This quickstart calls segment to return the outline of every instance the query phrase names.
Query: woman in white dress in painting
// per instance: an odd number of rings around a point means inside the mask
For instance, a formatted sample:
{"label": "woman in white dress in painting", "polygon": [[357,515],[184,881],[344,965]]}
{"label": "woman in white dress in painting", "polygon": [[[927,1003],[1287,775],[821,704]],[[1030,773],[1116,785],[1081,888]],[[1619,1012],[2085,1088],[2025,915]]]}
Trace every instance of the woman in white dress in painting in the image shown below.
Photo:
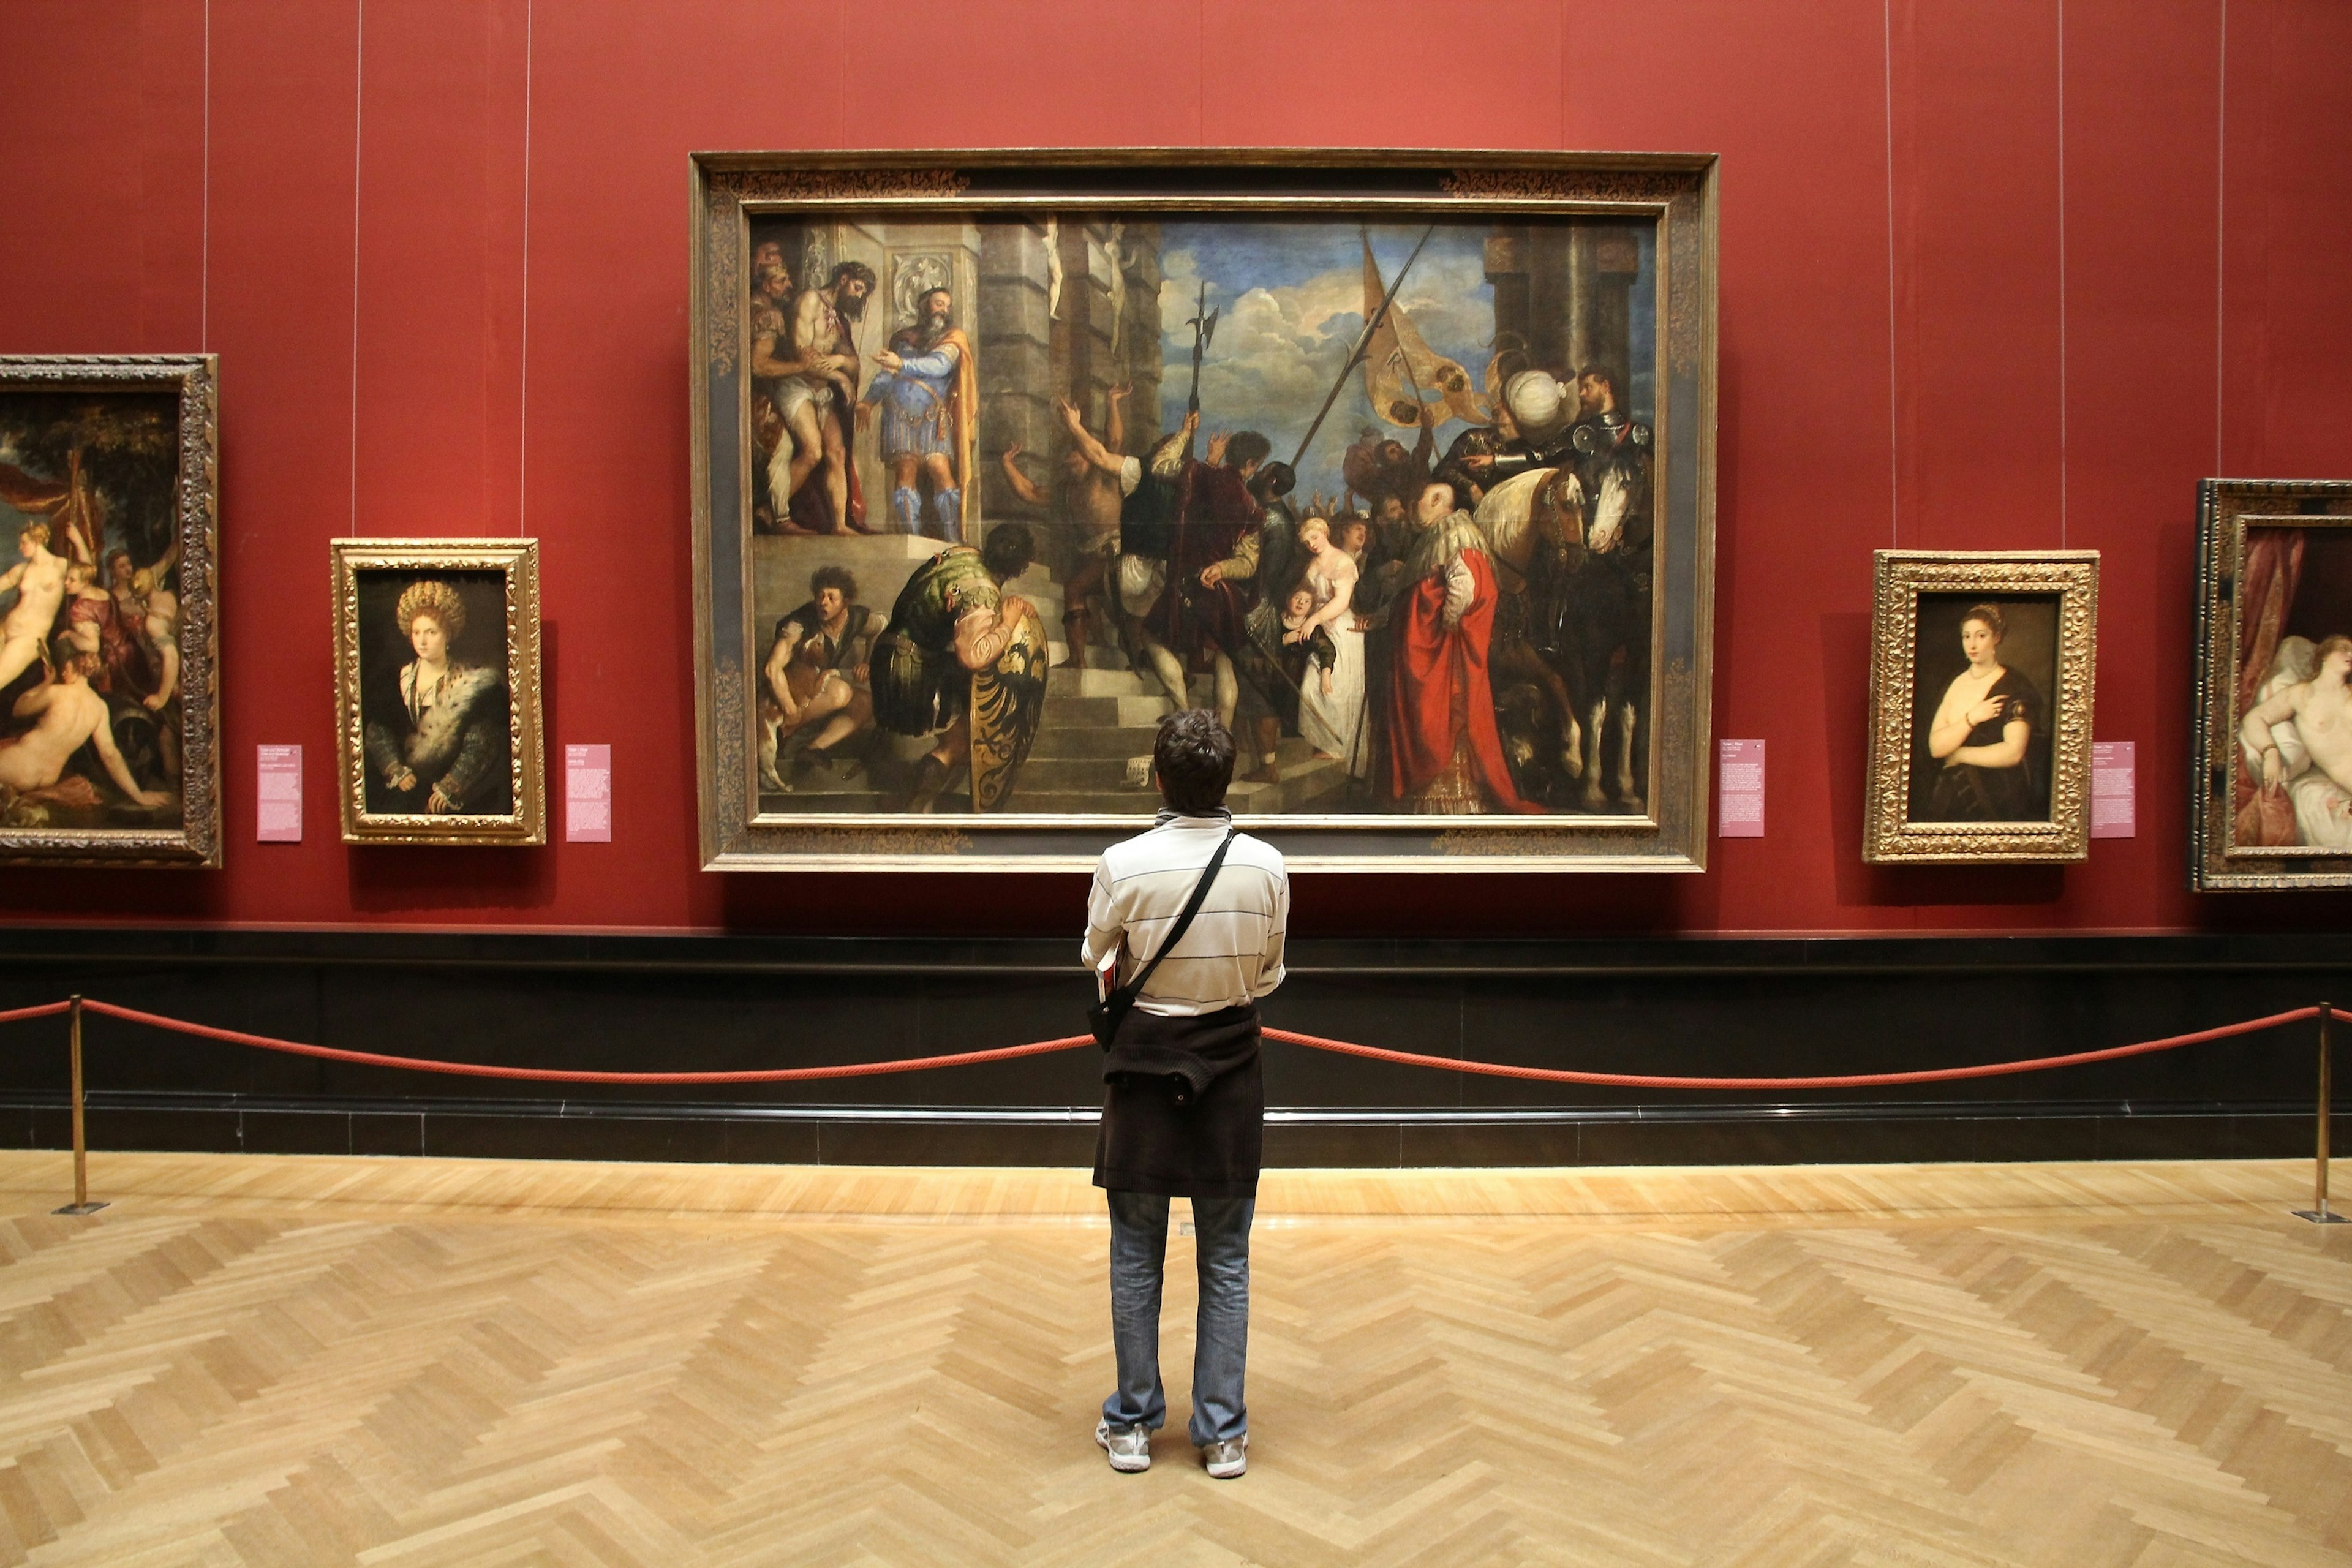
{"label": "woman in white dress in painting", "polygon": [[1364,638],[1350,610],[1359,574],[1358,563],[1332,544],[1328,520],[1311,516],[1299,525],[1298,540],[1308,557],[1302,583],[1314,595],[1314,609],[1304,624],[1285,633],[1285,643],[1303,643],[1319,627],[1328,631],[1338,651],[1328,696],[1318,680],[1307,680],[1301,692],[1300,732],[1321,759],[1344,761],[1349,774],[1359,777],[1368,775],[1370,749],[1364,725],[1366,686]]}

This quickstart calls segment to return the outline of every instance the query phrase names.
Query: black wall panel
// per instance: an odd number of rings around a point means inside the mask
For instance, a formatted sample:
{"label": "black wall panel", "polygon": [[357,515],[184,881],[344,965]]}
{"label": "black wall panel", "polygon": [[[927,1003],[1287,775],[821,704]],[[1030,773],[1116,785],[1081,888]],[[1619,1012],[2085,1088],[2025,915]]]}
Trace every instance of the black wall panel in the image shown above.
{"label": "black wall panel", "polygon": [[[1523,1065],[1698,1076],[1844,1074],[1991,1062],[2092,1049],[2352,995],[2352,952],[2325,935],[1867,940],[1658,940],[1508,942],[1298,942],[1290,982],[1265,1007],[1269,1024],[1393,1048]],[[0,1007],[75,993],[215,1026],[356,1049],[519,1066],[626,1070],[711,1070],[897,1059],[1080,1033],[1088,988],[1070,942],[80,930],[0,932]],[[1841,1091],[1677,1091],[1567,1086],[1444,1073],[1270,1045],[1268,1160],[1276,1164],[1454,1165],[2185,1157],[2307,1153],[2313,1142],[2314,1025],[2107,1064],[1941,1085]],[[575,1086],[425,1075],[253,1051],[94,1016],[87,1021],[92,1147],[850,1163],[1082,1163],[1091,1155],[1098,1062],[1091,1048],[989,1066],[770,1087]],[[0,1143],[58,1147],[66,1141],[64,1023],[47,1019],[0,1028]]]}

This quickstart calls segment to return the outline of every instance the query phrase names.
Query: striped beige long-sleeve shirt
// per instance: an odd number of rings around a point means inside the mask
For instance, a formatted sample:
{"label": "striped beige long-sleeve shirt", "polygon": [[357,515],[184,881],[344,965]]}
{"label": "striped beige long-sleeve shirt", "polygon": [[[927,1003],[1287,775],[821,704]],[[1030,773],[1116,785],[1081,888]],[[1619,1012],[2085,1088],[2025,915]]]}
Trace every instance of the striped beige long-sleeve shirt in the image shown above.
{"label": "striped beige long-sleeve shirt", "polygon": [[[1274,991],[1285,977],[1283,959],[1289,900],[1286,867],[1278,851],[1249,836],[1237,833],[1215,882],[1180,944],[1154,972],[1136,1005],[1142,1010],[1168,1016],[1200,1015],[1253,1001]],[[1088,968],[1099,970],[1114,951],[1120,954],[1117,980],[1124,984],[1152,955],[1181,911],[1229,824],[1226,815],[1186,816],[1164,810],[1155,828],[1108,848],[1096,868],[1082,952]]]}

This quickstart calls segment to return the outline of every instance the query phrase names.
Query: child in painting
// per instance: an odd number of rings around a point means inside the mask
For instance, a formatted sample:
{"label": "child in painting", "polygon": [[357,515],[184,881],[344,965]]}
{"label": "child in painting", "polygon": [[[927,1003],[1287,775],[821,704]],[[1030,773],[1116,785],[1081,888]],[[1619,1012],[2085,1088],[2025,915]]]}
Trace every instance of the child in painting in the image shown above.
{"label": "child in painting", "polygon": [[1961,623],[1961,643],[1969,663],[1949,684],[1929,726],[1927,751],[1940,763],[1923,820],[1948,822],[1997,822],[2048,820],[2047,785],[2034,764],[2032,737],[2042,722],[2041,696],[2023,675],[2000,664],[1998,652],[2006,630],[2006,619],[1997,605],[1971,605]]}
{"label": "child in painting", "polygon": [[1314,589],[1304,583],[1291,592],[1281,622],[1286,633],[1297,633],[1306,628],[1304,639],[1295,643],[1286,637],[1285,665],[1296,663],[1299,668],[1286,671],[1301,685],[1308,669],[1319,669],[1319,692],[1328,699],[1334,693],[1334,671],[1338,658],[1337,646],[1324,626],[1307,626],[1316,611]]}
{"label": "child in painting", "polygon": [[400,668],[396,679],[364,701],[369,810],[390,813],[503,815],[512,809],[504,687],[499,668],[473,667],[451,656],[450,647],[466,627],[467,609],[455,584],[427,578],[410,584],[398,599],[394,620],[416,657]]}

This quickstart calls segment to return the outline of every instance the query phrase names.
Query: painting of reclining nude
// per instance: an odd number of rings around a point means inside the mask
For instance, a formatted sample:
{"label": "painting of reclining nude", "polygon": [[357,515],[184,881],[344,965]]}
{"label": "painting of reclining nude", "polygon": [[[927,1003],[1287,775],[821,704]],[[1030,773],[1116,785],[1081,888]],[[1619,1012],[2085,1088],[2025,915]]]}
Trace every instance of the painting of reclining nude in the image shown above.
{"label": "painting of reclining nude", "polygon": [[739,709],[754,826],[917,824],[960,832],[1147,817],[1158,802],[1148,763],[1158,721],[1179,707],[1213,710],[1236,737],[1234,813],[1272,824],[1338,830],[1404,824],[1429,835],[1480,824],[1654,825],[1660,531],[1661,223],[1657,215],[1051,211],[1010,214],[747,212],[743,220],[738,489],[746,639]]}
{"label": "painting of reclining nude", "polygon": [[2352,518],[2326,523],[2315,518],[2310,522],[2252,522],[2243,530],[2237,656],[2231,686],[2236,715],[2231,797],[2233,849],[2343,858],[2337,864],[2352,863]]}
{"label": "painting of reclining nude", "polygon": [[12,859],[193,865],[218,863],[212,677],[211,361],[0,359],[0,856]]}

